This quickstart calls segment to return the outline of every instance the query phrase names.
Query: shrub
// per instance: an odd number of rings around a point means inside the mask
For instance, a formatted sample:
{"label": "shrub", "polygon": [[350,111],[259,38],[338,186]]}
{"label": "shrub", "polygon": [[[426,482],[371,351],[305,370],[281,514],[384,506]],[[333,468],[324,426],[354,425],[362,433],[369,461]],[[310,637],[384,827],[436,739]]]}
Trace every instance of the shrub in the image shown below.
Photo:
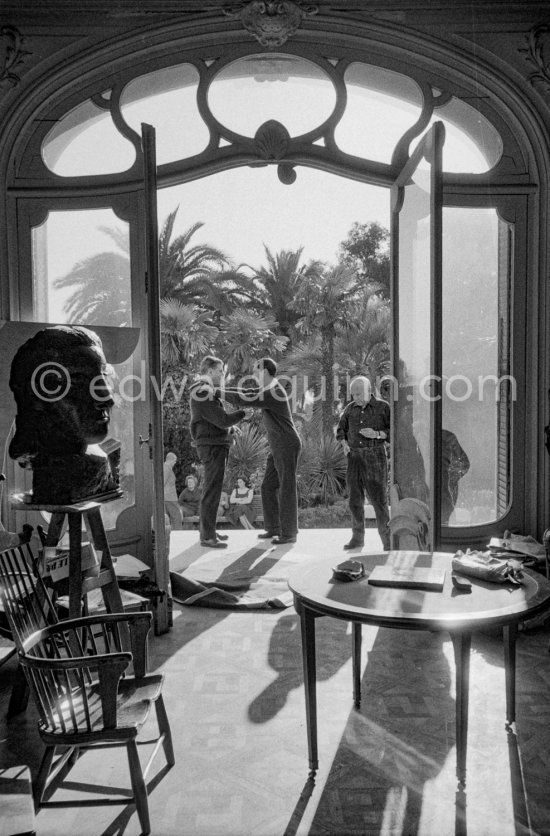
{"label": "shrub", "polygon": [[331,505],[319,505],[315,507],[299,508],[299,525],[300,529],[324,528],[350,528],[351,520],[347,501],[339,500]]}
{"label": "shrub", "polygon": [[344,492],[347,464],[341,445],[333,436],[326,435],[319,438],[305,438],[298,468],[298,488],[301,503],[309,505],[320,502],[326,505],[333,503]]}
{"label": "shrub", "polygon": [[230,490],[234,487],[237,477],[242,476],[248,479],[254,478],[254,482],[258,484],[261,480],[265,471],[265,465],[269,450],[266,438],[257,428],[248,424],[243,424],[240,434],[236,435],[234,442],[230,449],[224,483],[226,490]]}

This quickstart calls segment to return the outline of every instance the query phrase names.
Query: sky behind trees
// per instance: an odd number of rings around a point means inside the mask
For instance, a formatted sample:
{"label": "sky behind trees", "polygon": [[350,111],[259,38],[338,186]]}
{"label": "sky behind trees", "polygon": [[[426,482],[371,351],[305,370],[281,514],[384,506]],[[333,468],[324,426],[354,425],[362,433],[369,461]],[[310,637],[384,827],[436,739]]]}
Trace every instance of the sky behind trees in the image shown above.
{"label": "sky behind trees", "polygon": [[264,242],[272,252],[283,249],[295,250],[303,246],[303,260],[317,259],[336,263],[339,243],[345,239],[354,221],[365,223],[373,221],[389,226],[389,190],[358,182],[310,168],[298,167],[296,182],[289,186],[279,182],[275,165],[256,169],[238,168],[175,187],[158,191],[158,211],[160,223],[179,203],[179,210],[175,230],[181,232],[197,220],[206,222],[197,237],[222,250],[237,263],[245,262],[257,267],[265,263]]}

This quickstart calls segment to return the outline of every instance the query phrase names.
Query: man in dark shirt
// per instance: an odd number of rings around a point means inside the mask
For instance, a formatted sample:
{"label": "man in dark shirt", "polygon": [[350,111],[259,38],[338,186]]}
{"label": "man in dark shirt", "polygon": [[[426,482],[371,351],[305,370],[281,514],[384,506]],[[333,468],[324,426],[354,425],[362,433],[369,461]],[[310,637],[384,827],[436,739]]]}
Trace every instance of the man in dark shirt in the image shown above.
{"label": "man in dark shirt", "polygon": [[190,432],[200,460],[204,467],[204,476],[199,507],[201,545],[213,548],[224,548],[228,545],[221,539],[228,539],[216,533],[215,525],[222,489],[226,463],[231,442],[229,429],[246,417],[252,414],[252,410],[241,409],[231,413],[226,412],[220,396],[220,387],[224,386],[225,368],[223,361],[216,357],[208,356],[203,359],[200,370],[201,376],[190,388]]}
{"label": "man in dark shirt", "polygon": [[390,423],[390,407],[386,401],[375,398],[368,378],[359,376],[353,379],[350,386],[352,401],[346,406],[338,424],[336,436],[342,443],[348,461],[347,480],[349,495],[349,505],[352,518],[352,538],[343,549],[361,548],[364,544],[364,532],[365,524],[364,507],[365,495],[373,506],[384,551],[390,549],[389,523],[389,512],[387,498],[387,461],[384,442],[389,441]]}
{"label": "man in dark shirt", "polygon": [[277,365],[271,358],[263,358],[255,363],[253,372],[260,388],[250,391],[226,390],[226,397],[237,397],[238,402],[262,409],[264,423],[270,448],[270,453],[267,458],[265,474],[261,488],[264,522],[266,531],[258,536],[262,538],[273,538],[272,542],[278,545],[296,541],[298,529],[298,506],[296,476],[297,465],[301,444],[292,416],[288,397],[283,387],[276,377]]}

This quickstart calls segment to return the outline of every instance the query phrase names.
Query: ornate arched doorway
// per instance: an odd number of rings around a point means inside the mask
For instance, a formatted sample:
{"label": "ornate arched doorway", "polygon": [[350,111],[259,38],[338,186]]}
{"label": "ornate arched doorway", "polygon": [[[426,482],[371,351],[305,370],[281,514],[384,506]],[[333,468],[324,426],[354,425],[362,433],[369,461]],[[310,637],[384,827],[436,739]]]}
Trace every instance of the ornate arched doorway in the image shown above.
{"label": "ornate arched doorway", "polygon": [[[494,531],[525,524],[526,441],[521,430],[529,403],[525,371],[525,344],[522,332],[510,324],[524,319],[528,285],[513,280],[526,272],[528,243],[526,221],[534,154],[521,121],[521,104],[489,73],[473,72],[466,56],[381,26],[360,29],[318,18],[316,31],[298,32],[282,46],[263,48],[241,32],[221,33],[218,23],[158,30],[104,46],[102,50],[71,61],[42,81],[13,116],[2,147],[2,168],[6,173],[7,247],[10,255],[9,319],[48,322],[59,321],[65,303],[50,265],[52,251],[61,251],[69,220],[85,237],[103,227],[116,228],[128,257],[118,276],[118,305],[113,326],[139,328],[142,336],[130,366],[120,370],[120,378],[132,376],[139,390],[145,365],[158,336],[150,330],[150,299],[156,288],[145,285],[147,221],[141,122],[156,124],[159,189],[190,181],[231,167],[272,165],[290,190],[303,165],[391,189],[430,124],[443,121],[447,133],[438,198],[443,220],[443,261],[432,251],[432,265],[443,270],[439,282],[418,289],[414,327],[400,320],[398,333],[414,335],[408,350],[410,365],[425,337],[422,312],[431,297],[439,337],[429,334],[430,363],[421,373],[441,376],[443,422],[470,427],[473,440],[479,427],[490,423],[490,442],[473,443],[473,462],[492,448],[484,514],[452,529],[452,542],[477,542]],[[152,388],[147,384],[142,391],[131,390],[122,428],[127,458],[134,462],[134,493],[127,496],[138,508],[135,533],[140,555],[150,550],[150,517],[154,499],[147,446],[138,441],[150,436]],[[419,276],[427,250],[411,239],[400,255],[400,264],[417,262]],[[485,314],[476,318],[478,298],[472,298],[471,272],[474,262]],[[98,308],[86,319],[89,325],[108,325]],[[477,259],[465,258],[464,235],[475,244]],[[479,403],[486,404],[484,385],[492,386],[490,412],[480,412]],[[424,441],[424,459],[438,462],[429,439]],[[513,376],[513,385],[501,392],[500,380]],[[416,217],[418,233],[426,214]]]}

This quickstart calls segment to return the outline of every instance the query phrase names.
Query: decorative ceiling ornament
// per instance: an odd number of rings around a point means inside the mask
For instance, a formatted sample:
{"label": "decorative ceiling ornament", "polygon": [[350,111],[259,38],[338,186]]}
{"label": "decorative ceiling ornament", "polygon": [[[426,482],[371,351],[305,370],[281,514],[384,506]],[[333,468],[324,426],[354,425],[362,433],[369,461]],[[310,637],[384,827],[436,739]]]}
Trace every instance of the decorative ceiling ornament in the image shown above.
{"label": "decorative ceiling ornament", "polygon": [[542,83],[550,91],[550,25],[539,25],[532,28],[527,36],[527,48],[520,49],[519,52],[525,55],[526,60],[536,69],[528,75],[528,80],[534,87],[538,83]]}
{"label": "decorative ceiling ornament", "polygon": [[281,47],[299,27],[304,17],[317,14],[318,10],[317,4],[304,4],[298,0],[294,2],[290,0],[253,0],[234,9],[224,10],[227,15],[240,18],[243,25],[258,41],[264,47]]}
{"label": "decorative ceiling ornament", "polygon": [[20,33],[15,27],[9,26],[4,26],[0,28],[0,83],[7,81],[14,86],[20,82],[20,76],[14,71],[23,61],[25,57],[31,54],[31,53],[22,49],[23,39]]}
{"label": "decorative ceiling ornament", "polygon": [[290,138],[288,131],[281,123],[276,120],[268,120],[259,127],[254,138],[254,147],[257,154],[263,159],[267,161],[279,161],[284,158],[289,148]]}

